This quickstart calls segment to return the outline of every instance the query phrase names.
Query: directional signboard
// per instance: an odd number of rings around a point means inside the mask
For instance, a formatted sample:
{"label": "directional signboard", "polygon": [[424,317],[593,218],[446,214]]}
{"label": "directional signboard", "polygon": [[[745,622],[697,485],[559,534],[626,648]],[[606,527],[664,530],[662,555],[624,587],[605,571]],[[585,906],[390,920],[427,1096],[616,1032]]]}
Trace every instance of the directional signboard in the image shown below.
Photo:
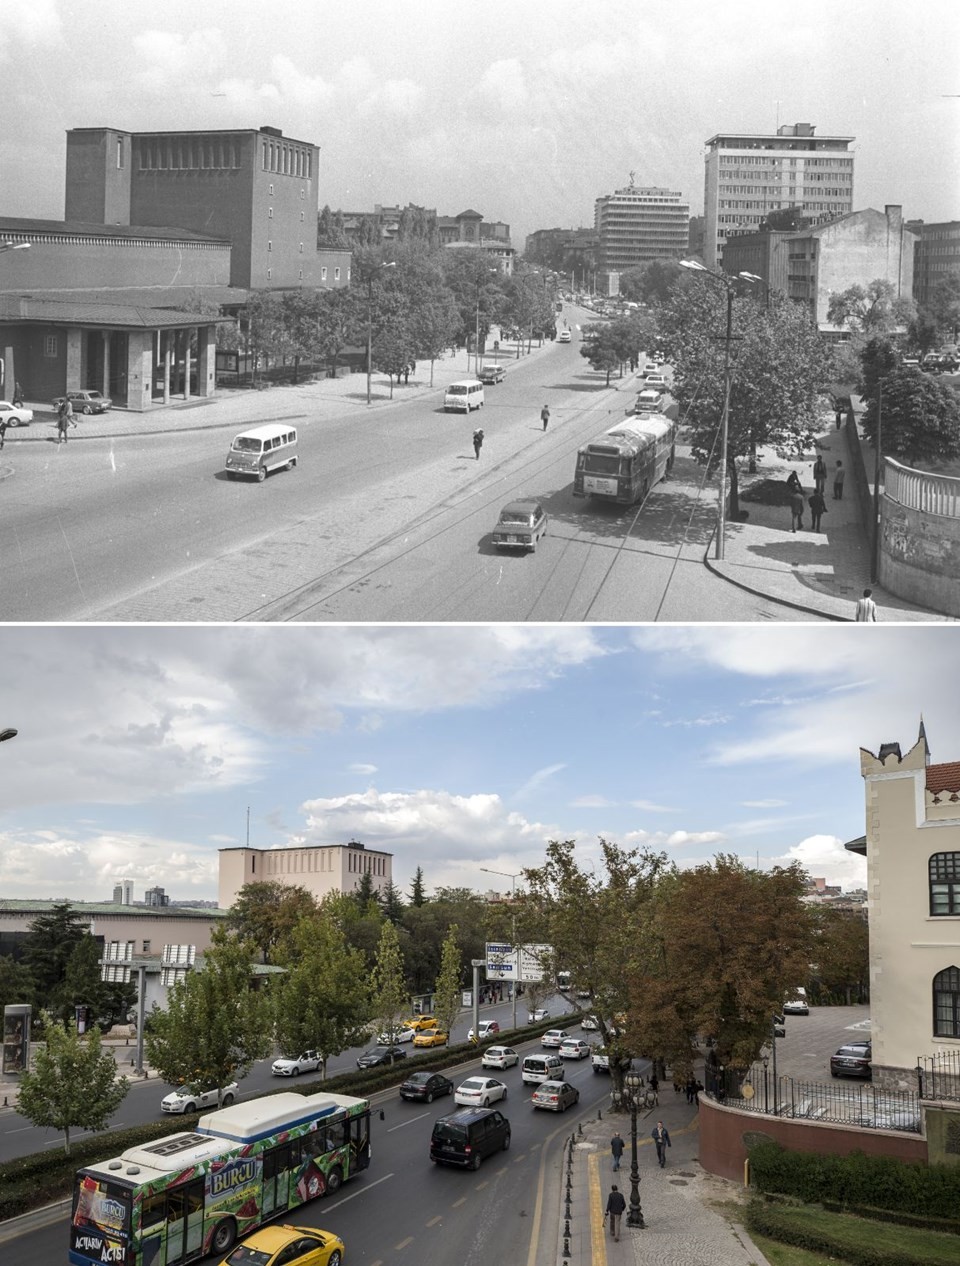
{"label": "directional signboard", "polygon": [[552,946],[540,944],[516,947],[503,943],[486,943],[486,976],[488,981],[499,980],[517,980],[523,983],[532,983],[542,981],[553,956]]}

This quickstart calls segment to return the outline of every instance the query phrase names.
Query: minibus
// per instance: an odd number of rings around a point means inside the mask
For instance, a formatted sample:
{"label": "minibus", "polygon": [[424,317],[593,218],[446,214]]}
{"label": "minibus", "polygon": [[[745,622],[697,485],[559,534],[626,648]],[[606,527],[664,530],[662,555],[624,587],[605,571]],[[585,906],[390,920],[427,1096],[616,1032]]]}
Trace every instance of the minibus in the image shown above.
{"label": "minibus", "polygon": [[260,426],[238,434],[233,440],[225,462],[225,468],[228,478],[247,476],[264,481],[268,472],[280,468],[293,468],[298,464],[297,441],[297,432],[295,428],[285,424],[270,424]]}

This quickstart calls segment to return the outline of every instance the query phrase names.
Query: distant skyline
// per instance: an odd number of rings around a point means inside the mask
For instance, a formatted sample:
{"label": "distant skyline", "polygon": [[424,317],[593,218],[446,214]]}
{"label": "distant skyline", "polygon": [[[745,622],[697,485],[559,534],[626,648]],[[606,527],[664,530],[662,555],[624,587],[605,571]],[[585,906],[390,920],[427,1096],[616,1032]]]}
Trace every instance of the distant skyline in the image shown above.
{"label": "distant skyline", "polygon": [[115,883],[130,879],[137,899],[157,884],[175,899],[217,899],[217,850],[244,844],[250,807],[250,843],[260,848],[358,841],[393,854],[394,881],[406,896],[419,866],[429,892],[446,885],[509,893],[512,873],[542,864],[548,840],[574,838],[582,865],[599,865],[598,837],[663,852],[684,868],[730,852],[763,869],[799,861],[812,875],[849,888],[865,886],[866,862],[842,846],[865,831],[859,752],[892,741],[913,746],[922,713],[934,762],[960,761],[960,720],[949,685],[956,676],[956,631],[944,626],[532,626],[0,627],[0,728],[16,727],[19,736],[0,746],[0,897],[110,901]]}
{"label": "distant skyline", "polygon": [[160,7],[124,0],[6,0],[0,34],[5,130],[0,172],[0,215],[63,218],[66,130],[105,125],[127,131],[280,127],[285,134],[320,145],[319,204],[348,211],[412,202],[452,215],[471,207],[488,219],[508,222],[517,249],[534,229],[593,225],[594,200],[630,183],[679,190],[695,215],[703,210],[703,143],[717,132],[775,132],[778,123],[810,122],[819,134],[855,136],[854,209],[901,204],[906,217],[936,221],[960,218],[960,9],[945,0],[930,0],[908,12],[891,0],[816,0],[789,11],[755,0],[731,0],[719,13],[699,3],[598,0],[577,10],[538,0],[519,6],[492,1],[479,9],[460,0],[422,0],[416,5],[363,0],[346,9],[276,0],[267,8],[250,0],[172,0]]}

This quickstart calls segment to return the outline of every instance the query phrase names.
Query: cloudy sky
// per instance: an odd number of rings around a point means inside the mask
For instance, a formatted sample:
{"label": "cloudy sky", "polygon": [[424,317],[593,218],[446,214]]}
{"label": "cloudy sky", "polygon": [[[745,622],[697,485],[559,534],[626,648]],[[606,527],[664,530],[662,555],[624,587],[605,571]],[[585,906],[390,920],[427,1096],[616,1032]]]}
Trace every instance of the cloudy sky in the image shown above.
{"label": "cloudy sky", "polygon": [[935,762],[960,759],[960,716],[955,705],[956,634],[949,626],[733,626],[639,629],[517,626],[457,627],[0,628],[0,728],[16,727],[18,737],[0,746],[0,896],[109,900],[115,882],[132,878],[137,898],[156,883],[176,898],[216,898],[217,849],[243,843],[249,806],[251,844],[262,847],[357,840],[393,853],[395,882],[406,892],[418,864],[428,884],[509,890],[510,880],[482,874],[481,867],[510,872],[542,862],[545,840],[574,837],[585,863],[597,855],[597,837],[662,849],[683,866],[729,851],[760,867],[798,859],[814,874],[851,887],[865,882],[864,862],[841,847],[865,830],[858,749],[893,741],[912,746],[922,712]]}
{"label": "cloudy sky", "polygon": [[588,0],[588,4],[449,0],[360,0],[350,5],[248,0],[4,0],[0,39],[4,134],[0,173],[0,214],[60,218],[63,214],[65,131],[73,127],[110,126],[127,130],[280,127],[285,134],[321,145],[320,202],[351,211],[411,201],[451,215],[469,207],[511,224],[516,245],[534,228],[593,224],[594,200],[629,181],[681,190],[695,215],[703,209],[703,142],[719,131],[775,131],[777,123],[811,122],[819,133],[856,137],[855,208],[901,203],[907,216],[933,221],[956,218],[960,170],[960,7],[952,0],[928,0],[906,8],[897,0],[809,0],[792,8],[760,0],[727,0],[721,7],[694,0]]}

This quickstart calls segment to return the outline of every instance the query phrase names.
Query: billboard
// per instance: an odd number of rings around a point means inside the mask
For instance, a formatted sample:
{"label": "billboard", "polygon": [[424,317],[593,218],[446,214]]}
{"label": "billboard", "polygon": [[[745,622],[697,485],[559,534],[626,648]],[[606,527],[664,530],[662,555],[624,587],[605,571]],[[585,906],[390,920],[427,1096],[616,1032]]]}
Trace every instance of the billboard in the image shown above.
{"label": "billboard", "polygon": [[488,981],[518,981],[522,983],[531,983],[543,981],[553,958],[552,946],[542,944],[514,946],[503,943],[486,943],[486,977]]}

